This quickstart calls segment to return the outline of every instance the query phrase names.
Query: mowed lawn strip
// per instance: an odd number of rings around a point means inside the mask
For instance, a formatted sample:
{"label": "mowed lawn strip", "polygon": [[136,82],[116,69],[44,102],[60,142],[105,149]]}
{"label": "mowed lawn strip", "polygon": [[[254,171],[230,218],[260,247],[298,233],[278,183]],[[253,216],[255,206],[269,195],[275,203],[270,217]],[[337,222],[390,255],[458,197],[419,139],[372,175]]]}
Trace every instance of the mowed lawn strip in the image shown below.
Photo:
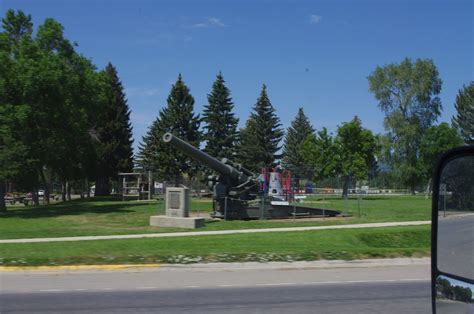
{"label": "mowed lawn strip", "polygon": [[[149,226],[149,217],[153,215],[164,214],[164,206],[163,201],[134,201],[122,202],[118,200],[95,198],[35,207],[9,207],[8,212],[0,216],[0,239],[82,236],[97,235],[110,235],[173,232],[181,232],[190,230],[174,228],[158,228]],[[338,209],[353,216],[348,218],[312,219],[257,220],[251,221],[221,221],[209,220],[201,231],[289,227],[315,226],[378,222],[430,220],[431,200],[426,199],[422,196],[368,196],[359,201],[357,198],[350,198],[347,202],[339,197],[325,197],[319,196],[308,198],[303,205],[322,208]],[[203,215],[208,215],[212,205],[210,199],[193,199],[191,212],[195,215],[199,212]]]}
{"label": "mowed lawn strip", "polygon": [[325,196],[324,195],[308,197],[304,202],[314,207],[327,208],[339,210],[344,213],[349,213],[352,217],[369,222],[404,221],[409,220],[431,220],[431,199],[427,199],[424,195],[402,195],[398,196],[378,195],[366,195],[359,198],[357,195],[350,195],[348,200],[344,200],[339,196]]}
{"label": "mowed lawn strip", "polygon": [[114,264],[159,263],[231,262],[246,261],[283,261],[333,259],[386,258],[393,257],[428,256],[430,251],[430,226],[418,226],[414,227],[399,227],[368,229],[353,229],[275,233],[247,234],[189,237],[115,240],[41,243],[13,244],[0,244],[0,265],[7,266]]}

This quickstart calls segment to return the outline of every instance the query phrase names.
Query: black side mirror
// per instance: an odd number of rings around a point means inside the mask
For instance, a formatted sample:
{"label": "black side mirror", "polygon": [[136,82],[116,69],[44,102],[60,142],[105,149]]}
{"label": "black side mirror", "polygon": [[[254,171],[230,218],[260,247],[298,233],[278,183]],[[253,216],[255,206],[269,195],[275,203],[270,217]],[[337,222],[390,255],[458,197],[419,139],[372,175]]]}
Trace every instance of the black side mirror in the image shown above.
{"label": "black side mirror", "polygon": [[432,216],[432,276],[431,280],[433,313],[474,313],[474,145],[452,149],[442,156],[435,171],[433,183]]}

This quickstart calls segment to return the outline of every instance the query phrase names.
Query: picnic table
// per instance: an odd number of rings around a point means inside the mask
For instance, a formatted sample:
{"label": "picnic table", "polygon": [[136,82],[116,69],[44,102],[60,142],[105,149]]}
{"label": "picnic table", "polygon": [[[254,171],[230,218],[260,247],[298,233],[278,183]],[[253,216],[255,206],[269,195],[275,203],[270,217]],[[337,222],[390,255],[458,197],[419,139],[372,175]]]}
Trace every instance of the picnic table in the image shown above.
{"label": "picnic table", "polygon": [[12,205],[16,204],[18,201],[18,203],[22,203],[26,206],[28,206],[28,205],[31,200],[32,199],[24,196],[5,196],[4,198],[5,202],[7,202],[11,204]]}
{"label": "picnic table", "polygon": [[[30,193],[26,194],[28,195],[7,194],[4,198],[5,202],[14,205],[17,203],[21,203],[26,206],[27,206],[34,201]],[[50,199],[57,201],[60,199],[60,194],[57,194],[53,193],[49,195]],[[44,196],[38,196],[38,200],[43,200],[44,203]]]}

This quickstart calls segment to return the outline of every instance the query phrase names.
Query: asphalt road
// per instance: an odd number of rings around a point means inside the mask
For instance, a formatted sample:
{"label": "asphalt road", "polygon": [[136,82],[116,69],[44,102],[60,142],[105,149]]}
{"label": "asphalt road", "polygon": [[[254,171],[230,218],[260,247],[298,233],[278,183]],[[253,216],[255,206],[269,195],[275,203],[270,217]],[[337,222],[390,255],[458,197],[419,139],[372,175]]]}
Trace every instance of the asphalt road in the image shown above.
{"label": "asphalt road", "polygon": [[430,313],[429,266],[426,259],[411,261],[401,259],[388,265],[385,261],[373,262],[331,262],[247,264],[220,264],[177,267],[171,266],[147,269],[132,269],[117,271],[92,270],[84,271],[33,271],[5,272],[0,274],[0,313],[7,313],[218,313],[417,313]]}
{"label": "asphalt road", "polygon": [[352,313],[430,313],[430,289],[429,281],[420,282],[364,283],[349,283],[283,286],[254,287],[200,288],[195,289],[189,288],[170,290],[141,291],[86,292],[41,293],[5,294],[0,296],[1,313],[33,313],[37,314],[48,313],[118,313],[224,313],[228,314],[239,313]]}
{"label": "asphalt road", "polygon": [[439,216],[438,225],[438,268],[445,272],[467,278],[474,279],[474,255],[474,214],[468,215],[448,215],[445,219],[442,214]]}

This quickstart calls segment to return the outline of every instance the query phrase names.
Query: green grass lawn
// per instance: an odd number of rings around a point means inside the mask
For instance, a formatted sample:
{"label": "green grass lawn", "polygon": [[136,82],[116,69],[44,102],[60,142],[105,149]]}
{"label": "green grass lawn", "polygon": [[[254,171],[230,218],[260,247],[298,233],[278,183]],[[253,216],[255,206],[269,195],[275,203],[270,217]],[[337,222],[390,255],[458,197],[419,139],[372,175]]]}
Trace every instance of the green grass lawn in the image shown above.
{"label": "green grass lawn", "polygon": [[321,196],[308,198],[305,203],[315,207],[334,209],[340,210],[341,212],[351,214],[354,218],[359,218],[367,222],[397,221],[418,220],[431,220],[431,199],[426,199],[424,195],[418,196],[407,195],[399,196],[388,196],[368,195],[359,199],[357,196],[351,196],[347,201],[335,196],[325,197]]}
{"label": "green grass lawn", "polygon": [[[133,201],[123,202],[114,199],[94,198],[96,199],[78,200],[54,204],[49,206],[27,207],[19,206],[9,207],[8,212],[0,216],[0,239],[51,237],[150,233],[184,231],[183,229],[149,227],[149,217],[153,215],[164,214],[164,206],[163,201]],[[308,199],[301,205],[341,210],[343,212],[353,214],[348,218],[314,219],[296,219],[256,221],[208,221],[202,231],[233,229],[266,228],[344,224],[392,221],[430,220],[430,201],[421,196],[375,197],[371,195],[360,202],[356,199],[351,199],[344,201],[338,198],[316,198]],[[191,207],[195,215],[198,211],[203,215],[209,213],[211,206],[210,200],[206,199],[199,200],[193,199]],[[358,205],[361,209],[359,214]]]}
{"label": "green grass lawn", "polygon": [[415,227],[402,227],[367,229],[354,229],[273,233],[247,234],[189,237],[92,241],[18,244],[0,244],[0,265],[11,266],[106,264],[139,263],[176,263],[257,261],[261,262],[330,259],[342,259],[347,260],[363,258],[414,257],[428,256],[430,251],[430,226],[417,226]]}

